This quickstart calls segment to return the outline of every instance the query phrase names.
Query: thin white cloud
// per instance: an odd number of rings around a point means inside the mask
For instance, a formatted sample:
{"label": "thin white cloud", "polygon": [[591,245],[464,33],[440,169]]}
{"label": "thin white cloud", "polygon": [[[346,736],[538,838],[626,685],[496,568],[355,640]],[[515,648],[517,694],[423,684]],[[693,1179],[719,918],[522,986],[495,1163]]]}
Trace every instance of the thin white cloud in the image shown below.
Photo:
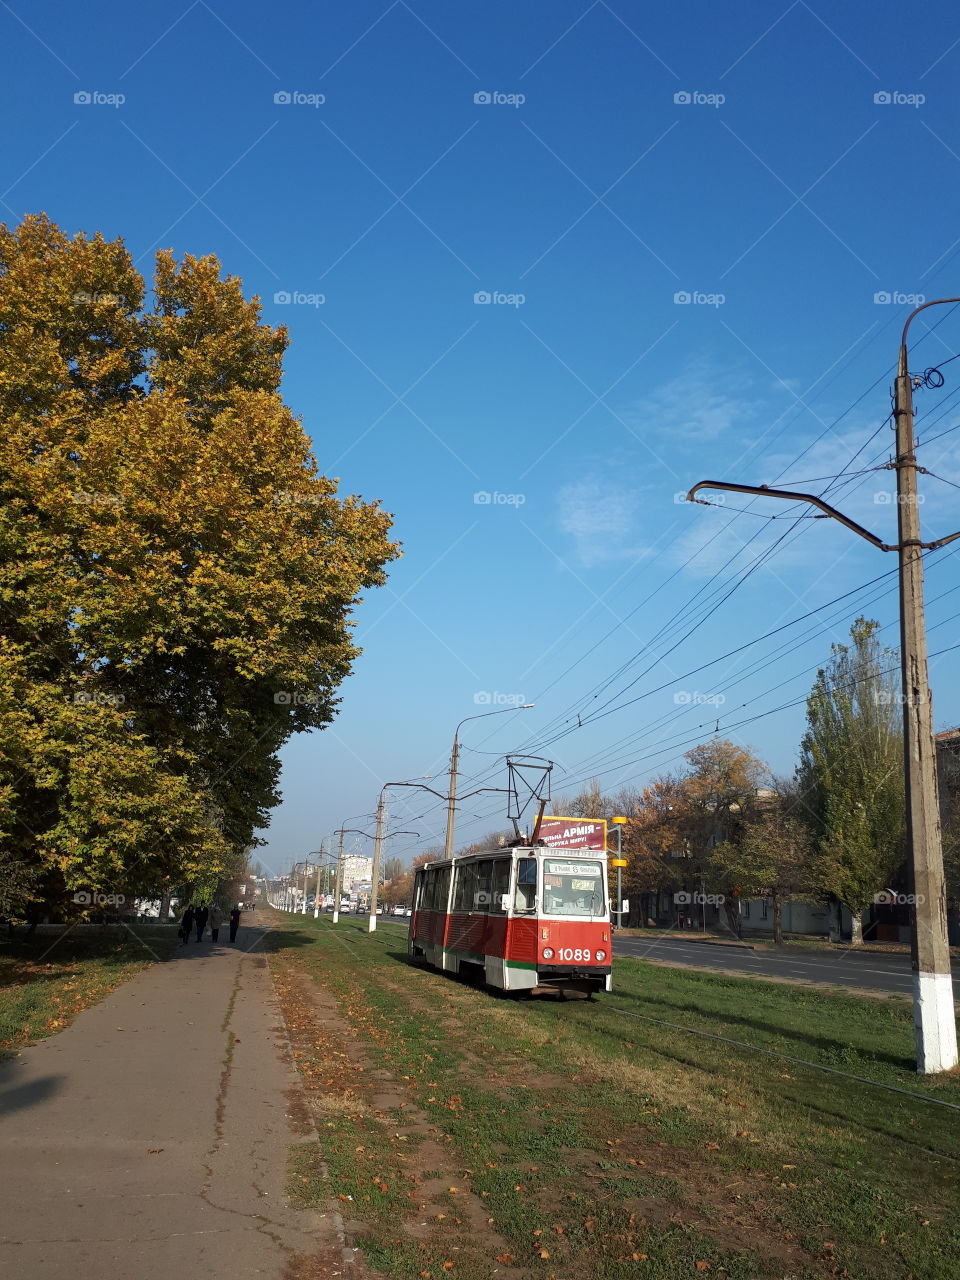
{"label": "thin white cloud", "polygon": [[596,477],[588,477],[562,487],[557,496],[560,529],[572,538],[574,555],[580,566],[589,567],[644,556],[650,553],[640,537],[640,515],[642,504],[639,487],[631,489],[616,488]]}
{"label": "thin white cloud", "polygon": [[658,438],[694,442],[714,441],[724,436],[742,438],[748,421],[754,417],[749,394],[749,381],[742,376],[720,371],[711,361],[700,359],[689,362],[683,373],[656,389],[644,407],[646,422],[654,425]]}

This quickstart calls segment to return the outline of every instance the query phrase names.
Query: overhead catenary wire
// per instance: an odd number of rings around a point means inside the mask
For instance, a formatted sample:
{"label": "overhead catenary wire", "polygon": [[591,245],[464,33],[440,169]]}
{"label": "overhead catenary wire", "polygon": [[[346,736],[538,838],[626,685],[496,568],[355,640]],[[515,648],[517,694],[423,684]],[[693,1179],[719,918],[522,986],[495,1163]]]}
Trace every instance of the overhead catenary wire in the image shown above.
{"label": "overhead catenary wire", "polygon": [[[828,492],[841,484],[846,489],[850,488],[851,481],[856,481],[855,488],[862,482],[862,478],[876,471],[883,469],[883,467],[871,466],[854,471],[850,471],[850,466],[871,442],[886,424],[889,419],[886,419],[884,423],[872,433],[868,440],[864,442],[848,462],[847,467],[841,472],[829,477],[820,477],[816,479],[828,479],[831,481],[824,493]],[[761,553],[755,560],[754,564],[749,567],[746,571],[740,570],[741,576],[738,582],[734,583],[731,590],[728,585],[727,590],[721,585],[715,593],[723,592],[723,598],[728,599],[730,594],[753,572],[776,551],[779,545],[783,542],[785,535],[777,541],[772,548],[768,548]],[[871,392],[883,379],[886,375],[882,375],[837,418],[832,423],[825,426],[824,431],[819,434],[811,444],[806,447],[799,457],[804,457],[816,443],[844,417]],[[546,688],[550,689],[557,683],[571,670],[583,661],[603,643],[605,639],[612,635],[622,624],[622,620],[601,638],[601,640],[594,643],[587,652],[578,659],[569,667]],[[530,749],[543,749],[557,741],[559,737],[565,736],[565,733],[555,734],[551,735],[549,726],[545,726],[533,740],[537,747],[531,746]],[[673,580],[681,570],[688,565],[703,548],[700,548],[700,550],[687,560],[683,566],[678,567],[668,578],[665,583],[660,584],[660,585],[653,594],[657,594],[668,582]],[[656,642],[657,636],[655,636],[645,645],[643,650],[619,669],[621,673],[641,654],[645,652],[649,652],[651,646]],[[930,414],[924,415],[923,420],[928,427],[940,417],[942,417],[945,411],[941,405],[940,413],[935,417],[931,419]],[[782,516],[778,518],[791,518],[793,522],[790,529],[787,531],[787,535],[794,532],[797,528],[801,518],[807,518],[798,516],[788,517]],[[582,712],[576,714],[577,728],[582,727],[586,723],[590,723],[594,717],[589,717],[584,722]],[[682,606],[679,612],[675,614],[671,622],[678,622],[682,617],[685,609],[689,608],[693,602],[688,602],[687,606]],[[627,702],[623,702],[616,706],[612,707],[611,713],[617,710],[622,709],[633,704],[638,699],[632,699]],[[681,638],[681,644],[683,639],[688,638],[692,632],[697,626],[702,625],[703,618],[705,611],[701,611],[701,617],[692,630],[687,632],[686,636]],[[923,335],[926,337],[937,327],[949,317],[945,315],[938,320],[937,324],[930,327],[927,334]],[[605,683],[608,687],[611,680],[616,680],[616,672],[612,676],[608,676],[602,684],[598,687],[598,691],[602,690]],[[615,701],[617,696],[621,696],[625,690],[621,690],[619,695],[615,695],[614,699],[609,700],[604,706],[610,708],[611,702]],[[743,509],[742,513],[739,508],[735,514],[757,514],[747,509]],[[670,624],[669,621],[656,635],[663,637],[665,630]],[[795,459],[784,469],[788,471],[794,467],[798,459]],[[657,662],[662,661],[666,654],[659,654],[654,661],[653,666]],[[936,439],[948,434],[957,428],[954,427],[945,432],[941,433],[941,436],[932,438]],[[581,706],[591,697],[587,694],[586,699],[582,697],[578,700]],[[714,535],[704,546],[709,545],[719,533]],[[574,717],[568,713],[568,724],[572,721]],[[559,717],[555,717],[552,723],[556,727]],[[733,521],[728,521],[724,528],[728,528]],[[667,653],[671,652],[678,646],[675,644]],[[637,610],[633,610],[626,616],[629,617]],[[636,679],[631,682],[631,686],[636,683]],[[792,483],[800,483],[800,481],[793,480]],[[741,551],[750,544],[748,542]],[[679,680],[688,677],[678,677]],[[486,775],[476,775],[478,778]],[[949,363],[949,361],[944,361],[943,363]],[[918,422],[921,420],[918,415]],[[809,480],[804,483],[811,483]],[[652,597],[648,596],[647,601]],[[543,696],[541,693],[538,699]],[[638,678],[642,678],[642,673]],[[932,440],[927,442],[931,444]],[[725,655],[726,658],[731,655]],[[596,697],[596,691],[593,696]],[[653,669],[651,667],[646,670]]]}

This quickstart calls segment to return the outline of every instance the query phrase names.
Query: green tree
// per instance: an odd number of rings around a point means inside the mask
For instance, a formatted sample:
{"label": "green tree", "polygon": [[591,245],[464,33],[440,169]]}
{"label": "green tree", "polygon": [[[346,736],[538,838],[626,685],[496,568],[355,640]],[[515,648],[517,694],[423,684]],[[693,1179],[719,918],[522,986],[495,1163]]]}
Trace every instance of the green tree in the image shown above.
{"label": "green tree", "polygon": [[376,504],[337,495],[335,482],[319,474],[305,432],[278,394],[287,332],[261,324],[258,300],[246,301],[238,278],[222,278],[217,259],[158,255],[152,309],[144,310],[145,285],[122,242],[67,235],[41,215],[12,230],[0,226],[0,656],[0,830],[13,856],[41,870],[50,891],[87,885],[160,890],[176,882],[237,874],[238,860],[278,799],[278,750],[293,732],[324,727],[336,713],[338,688],[358,653],[351,636],[351,613],[363,590],[384,582],[384,566],[398,551],[388,539],[390,519]]}
{"label": "green tree", "polygon": [[383,878],[385,882],[390,881],[404,873],[405,867],[402,859],[397,857],[388,857],[383,864]]}
{"label": "green tree", "polygon": [[[771,899],[773,909],[773,937],[776,944],[782,944],[782,914],[784,901],[810,891],[812,838],[808,827],[784,811],[778,796],[765,808],[755,812],[735,839],[725,841],[715,848],[708,861],[714,880],[722,886],[728,901],[735,906],[739,897],[762,897]],[[736,933],[740,933],[739,914],[734,911],[732,919]]]}
{"label": "green tree", "polygon": [[815,839],[814,882],[820,893],[846,906],[854,917],[854,942],[860,941],[860,916],[878,890],[890,883],[903,863],[905,851],[903,745],[897,653],[881,644],[877,636],[879,623],[861,617],[852,625],[850,645],[834,644],[830,663],[819,672],[807,702],[807,729],[802,741],[798,778],[802,807],[798,811],[808,823]]}

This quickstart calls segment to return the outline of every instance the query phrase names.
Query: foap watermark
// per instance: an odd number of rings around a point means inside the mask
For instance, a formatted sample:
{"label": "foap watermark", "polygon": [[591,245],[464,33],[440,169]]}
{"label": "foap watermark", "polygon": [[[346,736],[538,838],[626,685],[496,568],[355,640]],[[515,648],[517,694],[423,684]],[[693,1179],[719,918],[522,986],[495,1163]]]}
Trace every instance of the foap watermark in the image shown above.
{"label": "foap watermark", "polygon": [[524,695],[512,693],[504,693],[493,691],[476,691],[473,700],[475,705],[513,707],[522,707],[526,700]]}
{"label": "foap watermark", "polygon": [[674,305],[694,305],[718,307],[724,305],[727,297],[722,293],[709,293],[698,291],[690,291],[682,290],[674,293],[673,298]]}
{"label": "foap watermark", "polygon": [[873,96],[874,105],[903,105],[917,108],[925,104],[926,96],[922,93],[906,93],[899,91],[876,91]]}
{"label": "foap watermark", "polygon": [[76,691],[71,698],[74,705],[119,707],[125,704],[127,698],[122,694],[112,694],[100,692]]}
{"label": "foap watermark", "polygon": [[288,691],[278,691],[273,694],[273,703],[279,706],[315,706],[319,704],[319,696],[312,692],[307,693]]}
{"label": "foap watermark", "polygon": [[82,906],[118,906],[124,904],[127,900],[125,895],[116,893],[106,893],[90,890],[76,891],[72,896],[72,901],[76,904]]}
{"label": "foap watermark", "polygon": [[94,304],[99,305],[120,306],[122,301],[119,295],[107,292],[95,292],[77,291],[72,296],[72,304],[77,305]]}
{"label": "foap watermark", "polygon": [[891,890],[883,890],[873,895],[873,904],[878,905],[896,906],[911,905],[922,905],[925,901],[924,895],[902,893]]}
{"label": "foap watermark", "polygon": [[275,305],[304,305],[318,307],[326,303],[325,294],[319,293],[281,290],[274,293],[273,300]]}
{"label": "foap watermark", "polygon": [[280,490],[273,493],[273,506],[292,506],[296,505],[317,506],[324,504],[327,500],[326,495],[314,493],[303,494],[287,490]]}
{"label": "foap watermark", "polygon": [[[722,506],[726,503],[727,495],[721,492],[718,492],[711,495],[709,501],[709,505],[713,505]],[[673,496],[673,503],[678,504],[685,503],[689,501],[695,501],[688,498],[688,491],[676,491]]]}
{"label": "foap watermark", "polygon": [[71,494],[71,502],[76,505],[111,508],[116,508],[124,505],[125,500],[123,496],[113,493],[107,493],[77,490]]}
{"label": "foap watermark", "polygon": [[722,93],[706,93],[699,91],[678,91],[673,94],[673,102],[677,105],[703,105],[718,108],[726,102],[726,96]]}
{"label": "foap watermark", "polygon": [[702,892],[695,892],[679,891],[674,893],[673,898],[676,905],[703,905],[720,906],[726,901],[724,894],[709,894]]}
{"label": "foap watermark", "polygon": [[502,493],[498,491],[479,491],[474,493],[473,500],[475,505],[511,506],[518,507],[525,504],[526,498],[525,494],[519,493]]}
{"label": "foap watermark", "polygon": [[877,706],[919,707],[924,705],[926,700],[922,693],[913,693],[907,694],[891,689],[881,689],[872,691],[872,699]]}
{"label": "foap watermark", "polygon": [[91,91],[78,91],[73,94],[73,101],[75,105],[113,106],[116,110],[126,102],[126,96],[122,93],[107,93],[96,90]]}
{"label": "foap watermark", "polygon": [[926,495],[921,493],[911,494],[899,494],[886,491],[876,491],[873,496],[874,503],[881,505],[922,505],[926,499]]}
{"label": "foap watermark", "polygon": [[908,293],[895,290],[891,291],[882,290],[874,293],[873,298],[874,305],[905,305],[913,307],[923,305],[926,300],[925,295],[917,293]]}
{"label": "foap watermark", "polygon": [[326,103],[326,95],[318,92],[308,93],[295,90],[293,91],[278,91],[273,94],[273,101],[275,105],[289,105],[306,106],[318,108]]}
{"label": "foap watermark", "polygon": [[522,293],[507,293],[495,290],[491,291],[476,291],[473,296],[473,305],[491,305],[510,306],[517,308],[525,304],[526,296]]}
{"label": "foap watermark", "polygon": [[673,696],[674,705],[706,705],[718,707],[724,704],[726,700],[724,694],[708,694],[695,691],[679,690]]}
{"label": "foap watermark", "polygon": [[518,108],[526,102],[526,96],[522,93],[505,93],[498,91],[476,91],[473,96],[474,105],[505,105]]}

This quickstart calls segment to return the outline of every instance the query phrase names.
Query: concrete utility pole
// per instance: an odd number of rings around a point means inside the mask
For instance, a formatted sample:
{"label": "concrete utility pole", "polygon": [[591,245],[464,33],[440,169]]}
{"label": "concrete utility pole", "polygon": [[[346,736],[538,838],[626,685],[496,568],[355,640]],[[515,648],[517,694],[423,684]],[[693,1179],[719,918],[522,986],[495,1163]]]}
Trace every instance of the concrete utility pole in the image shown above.
{"label": "concrete utility pole", "polygon": [[447,817],[444,856],[448,861],[454,858],[454,836],[457,795],[457,788],[459,753],[459,731],[462,725],[472,720],[519,710],[532,709],[535,704],[523,704],[516,707],[505,707],[494,711],[466,717],[456,726],[450,759],[447,801]]}
{"label": "concrete utility pole", "polygon": [[809,502],[882,550],[899,552],[901,658],[907,843],[914,897],[911,919],[914,1012],[918,1074],[947,1072],[958,1065],[958,1046],[947,931],[945,887],[939,809],[931,693],[929,686],[924,604],[923,550],[934,550],[960,537],[960,531],[927,544],[921,540],[912,400],[913,385],[908,365],[907,334],[913,317],[930,306],[960,303],[958,297],[927,302],[909,314],[902,333],[894,392],[898,518],[898,545],[887,544],[814,495],[724,482],[701,481],[688,492],[688,501],[697,501],[695,493],[704,487]]}
{"label": "concrete utility pole", "polygon": [[334,908],[331,923],[336,924],[339,920],[340,906],[342,894],[343,854],[343,849],[345,829],[341,828],[337,833],[338,839],[336,870],[334,881]]}
{"label": "concrete utility pole", "polygon": [[[441,799],[446,799],[443,795],[434,789],[427,787],[419,781],[384,782],[379,795],[376,813],[376,829],[369,913],[369,932],[375,932],[377,925],[377,908],[382,849],[382,845],[384,837],[383,828],[385,824],[386,810],[385,791],[391,787],[406,787],[425,790]],[[414,832],[395,832],[390,835],[405,834],[419,834]],[[431,780],[433,775],[422,775],[427,780]]]}
{"label": "concrete utility pole", "polygon": [[924,603],[923,545],[921,541],[911,380],[909,375],[906,336],[912,315],[903,329],[895,388],[896,456],[898,506],[900,614],[907,834],[912,857],[914,905],[911,943],[914,980],[914,1004],[919,1072],[929,1074],[950,1070],[958,1064],[957,1036],[946,917],[946,904],[931,693],[929,685]]}
{"label": "concrete utility pole", "polygon": [[[336,924],[339,919],[339,907],[343,884],[343,838],[345,833],[353,833],[373,840],[377,837],[359,829],[341,828],[336,832],[339,838],[338,844],[337,867],[335,885],[335,903],[332,923]],[[420,832],[409,830],[402,830],[389,833],[383,836],[382,839],[388,839],[401,835],[419,837]],[[373,902],[374,918],[376,910],[376,901]],[[376,867],[373,874],[379,876]],[[411,785],[409,784],[386,784],[390,785]]]}
{"label": "concrete utility pole", "polygon": [[320,897],[321,869],[325,870],[328,888],[329,886],[329,864],[324,865],[326,859],[333,857],[327,853],[324,848],[322,841],[319,852],[314,856],[317,856],[317,871],[315,889],[315,901],[314,918],[318,918],[320,913]]}
{"label": "concrete utility pole", "polygon": [[371,883],[370,904],[370,912],[368,926],[368,932],[375,932],[377,925],[377,918],[378,887],[381,861],[383,834],[383,827],[386,815],[385,787],[379,794],[376,816],[376,829]]}

